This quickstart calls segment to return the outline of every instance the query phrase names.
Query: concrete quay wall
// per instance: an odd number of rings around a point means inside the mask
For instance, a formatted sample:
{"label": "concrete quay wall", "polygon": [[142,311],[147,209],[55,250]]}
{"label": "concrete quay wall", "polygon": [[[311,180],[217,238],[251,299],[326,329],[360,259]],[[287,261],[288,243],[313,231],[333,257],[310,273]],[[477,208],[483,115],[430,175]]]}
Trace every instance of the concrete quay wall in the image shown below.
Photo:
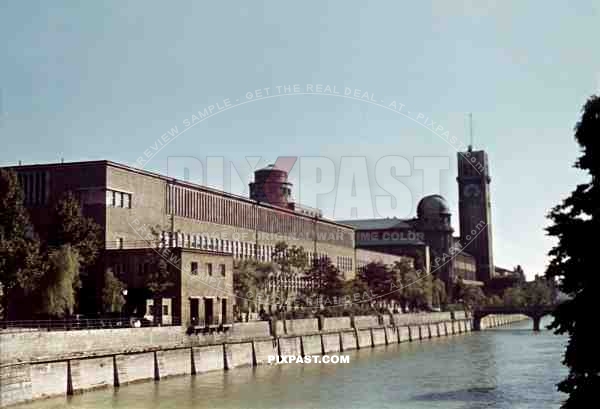
{"label": "concrete quay wall", "polygon": [[[156,339],[164,340],[168,346],[176,342],[176,347],[164,347],[147,351],[136,349],[131,341],[121,343],[121,350],[110,351],[102,355],[90,345],[100,345],[103,341],[88,341],[82,345],[90,350],[87,355],[82,350],[71,351],[64,357],[56,356],[48,359],[49,351],[65,350],[66,346],[58,347],[62,333],[54,332],[39,334],[33,333],[37,340],[31,351],[41,348],[41,339],[45,339],[49,344],[39,359],[26,362],[0,362],[0,408],[52,396],[64,396],[101,388],[111,389],[135,382],[158,380],[171,376],[194,375],[217,370],[230,370],[237,367],[268,364],[269,356],[286,355],[317,355],[360,348],[370,348],[380,345],[422,341],[453,334],[463,334],[472,331],[472,321],[464,319],[407,326],[379,325],[381,321],[374,317],[361,322],[378,322],[374,327],[349,328],[347,319],[331,321],[329,327],[323,326],[324,331],[303,335],[288,335],[276,338],[265,336],[266,323],[262,322],[253,326],[252,331],[260,336],[253,339],[235,341],[230,337],[210,345],[195,344],[193,338],[183,343],[175,328],[162,327],[166,334],[150,331]],[[482,328],[492,328],[527,319],[521,315],[502,315],[482,318]],[[287,328],[314,328],[311,323],[302,322]],[[70,342],[85,335],[72,332],[72,336],[67,337],[67,344],[74,348]],[[2,344],[2,349],[15,350],[17,346],[8,344]],[[12,337],[18,345],[24,341],[24,337]],[[130,330],[147,334],[146,328]],[[335,325],[341,326],[338,331],[332,330]],[[126,350],[123,345],[132,346]]]}
{"label": "concrete quay wall", "polygon": [[0,333],[0,365],[24,362],[52,360],[58,357],[69,358],[88,357],[94,355],[100,356],[117,353],[142,352],[149,350],[180,348],[256,339],[271,337],[269,322],[265,321],[237,323],[228,332],[209,334],[187,335],[184,328],[175,326],[111,329],[60,331],[45,331],[5,333]]}

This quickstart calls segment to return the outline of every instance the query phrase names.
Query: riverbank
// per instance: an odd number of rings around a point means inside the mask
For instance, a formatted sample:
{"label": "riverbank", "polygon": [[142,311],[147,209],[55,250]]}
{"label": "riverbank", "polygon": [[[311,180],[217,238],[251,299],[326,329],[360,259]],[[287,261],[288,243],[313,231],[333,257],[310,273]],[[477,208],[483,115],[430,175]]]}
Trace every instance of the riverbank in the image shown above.
{"label": "riverbank", "polygon": [[[411,342],[468,333],[472,330],[472,322],[461,315],[451,321],[449,314],[406,314],[390,316],[365,316],[295,320],[236,324],[230,333],[207,336],[187,336],[177,327],[56,332],[1,334],[0,369],[0,406],[4,407],[53,396],[70,395],[94,389],[119,387],[127,384],[164,378],[266,364],[269,355],[311,355],[332,353],[396,343]],[[482,322],[482,329],[504,325],[527,318],[519,315],[510,316],[486,316]]]}

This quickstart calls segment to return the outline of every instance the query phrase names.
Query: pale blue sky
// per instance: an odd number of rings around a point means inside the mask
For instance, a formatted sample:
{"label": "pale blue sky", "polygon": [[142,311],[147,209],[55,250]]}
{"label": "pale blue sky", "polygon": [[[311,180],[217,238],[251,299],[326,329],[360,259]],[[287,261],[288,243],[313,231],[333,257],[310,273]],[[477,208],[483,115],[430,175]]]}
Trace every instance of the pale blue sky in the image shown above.
{"label": "pale blue sky", "polygon": [[[0,4],[0,41],[1,137],[0,165],[68,160],[108,159],[133,165],[138,157],[165,132],[199,110],[225,99],[242,100],[248,91],[291,84],[320,84],[364,90],[386,105],[394,99],[412,112],[422,112],[456,136],[465,136],[465,112],[474,112],[475,147],[487,149],[491,162],[495,263],[508,268],[521,263],[529,274],[543,271],[552,241],[544,235],[545,213],[584,178],[571,166],[579,152],[571,133],[585,98],[600,91],[600,2],[592,0],[548,2],[537,1],[323,2],[168,2],[131,1],[79,2],[36,2],[24,0]],[[412,192],[398,211],[398,218],[413,215],[417,200],[425,193],[442,193],[457,212],[456,151],[436,135],[407,118],[365,102],[314,95],[297,95],[287,98],[274,98],[240,106],[206,120],[171,142],[145,168],[166,173],[168,156],[195,156],[205,163],[207,156],[221,156],[243,175],[251,170],[244,157],[261,156],[265,162],[281,156],[326,156],[339,165],[340,156],[365,156],[371,179],[376,161],[387,155],[403,155],[411,164],[415,156],[449,157],[450,169],[442,173],[439,189],[424,189],[422,171],[412,169],[412,176],[401,178]],[[332,192],[306,204],[321,207],[328,216],[343,216],[347,210]],[[380,190],[372,179],[367,186],[355,186],[359,200],[367,205]],[[243,194],[241,183],[225,183],[225,189]],[[292,179],[297,182],[298,172],[294,168]],[[452,224],[459,226],[455,212]]]}

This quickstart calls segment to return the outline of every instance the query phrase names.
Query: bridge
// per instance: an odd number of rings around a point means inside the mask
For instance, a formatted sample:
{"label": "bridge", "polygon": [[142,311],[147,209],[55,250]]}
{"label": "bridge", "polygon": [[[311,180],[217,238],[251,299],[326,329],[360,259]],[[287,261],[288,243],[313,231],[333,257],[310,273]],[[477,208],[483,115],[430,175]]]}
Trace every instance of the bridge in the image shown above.
{"label": "bridge", "polygon": [[502,306],[498,307],[483,307],[473,311],[473,329],[477,331],[481,330],[481,319],[488,315],[518,314],[522,314],[527,316],[533,320],[534,326],[533,331],[540,331],[540,322],[541,318],[552,313],[556,307],[555,305],[550,305],[548,306],[537,306],[515,307],[506,307]]}

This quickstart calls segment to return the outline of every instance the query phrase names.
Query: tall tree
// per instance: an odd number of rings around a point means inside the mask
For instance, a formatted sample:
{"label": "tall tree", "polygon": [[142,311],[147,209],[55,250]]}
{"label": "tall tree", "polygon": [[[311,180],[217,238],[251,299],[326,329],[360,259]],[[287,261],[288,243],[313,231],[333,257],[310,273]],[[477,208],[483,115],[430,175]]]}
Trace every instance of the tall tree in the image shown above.
{"label": "tall tree", "polygon": [[26,210],[23,205],[23,194],[15,173],[4,169],[0,169],[0,301],[4,318],[12,315],[9,304],[11,300],[31,294],[37,288],[44,273],[43,265],[40,253],[40,244],[31,224]]}
{"label": "tall tree", "polygon": [[440,307],[446,303],[447,299],[447,294],[445,284],[440,278],[436,276],[432,284],[432,304],[435,306]]}
{"label": "tall tree", "polygon": [[426,309],[430,306],[432,298],[432,277],[424,271],[420,272],[415,269],[411,262],[404,260],[394,263],[392,270],[394,277],[394,287],[398,286],[400,289],[394,292],[395,297],[401,304],[403,311]]}
{"label": "tall tree", "polygon": [[116,277],[111,269],[107,269],[105,272],[104,281],[104,286],[102,292],[102,296],[103,310],[106,312],[121,312],[122,308],[126,302],[123,292],[125,289],[125,285]]}
{"label": "tall tree", "polygon": [[292,302],[292,298],[296,295],[290,284],[295,279],[302,276],[308,264],[308,256],[303,248],[294,245],[290,247],[284,242],[277,242],[271,257],[276,268],[276,274],[279,284],[274,290],[273,294],[277,302],[275,303],[277,312],[282,312]]}
{"label": "tall tree", "polygon": [[395,295],[394,293],[399,287],[394,285],[394,276],[390,268],[385,264],[381,262],[371,262],[360,269],[358,275],[359,280],[366,284],[372,297],[372,302],[379,302],[391,300]]}
{"label": "tall tree", "polygon": [[549,215],[552,224],[547,230],[548,234],[556,238],[558,243],[549,253],[551,259],[546,274],[550,279],[559,279],[559,289],[571,297],[557,307],[551,327],[557,334],[568,334],[569,338],[563,362],[569,369],[568,377],[558,384],[558,389],[569,395],[562,408],[577,408],[589,406],[589,402],[593,402],[600,387],[600,356],[597,352],[596,336],[597,318],[593,312],[597,310],[597,299],[600,288],[600,276],[597,272],[597,242],[593,239],[600,230],[600,96],[593,96],[585,104],[581,119],[575,127],[575,138],[581,149],[581,154],[574,166],[588,173],[590,178],[588,182],[579,185],[563,202],[552,209]]}
{"label": "tall tree", "polygon": [[516,276],[518,282],[521,283],[525,282],[526,281],[525,274],[521,266],[522,265],[517,265],[514,269],[513,271],[515,276]]}
{"label": "tall tree", "polygon": [[523,283],[524,293],[524,299],[525,305],[534,307],[551,305],[553,300],[552,294],[553,290],[549,280],[541,277],[536,277],[536,279],[530,282]]}
{"label": "tall tree", "polygon": [[372,299],[372,295],[370,294],[368,284],[361,280],[359,276],[355,276],[354,278],[344,283],[344,303],[349,302],[357,307],[366,309],[370,308],[370,300]]}
{"label": "tall tree", "polygon": [[174,284],[169,270],[167,261],[160,255],[152,255],[153,261],[149,272],[146,277],[146,287],[152,295],[156,297],[173,286]]}
{"label": "tall tree", "polygon": [[274,270],[271,263],[265,263],[250,259],[245,259],[234,263],[233,274],[233,287],[236,300],[236,307],[240,312],[244,311],[252,305],[257,306],[257,301],[262,294],[268,277]]}
{"label": "tall tree", "polygon": [[75,296],[77,290],[81,284],[79,277],[80,259],[77,250],[69,245],[64,245],[56,249],[52,250],[48,256],[48,269],[43,279],[43,286],[41,290],[41,300],[40,313],[54,317],[61,317],[72,314],[74,310],[76,301]]}
{"label": "tall tree", "polygon": [[303,275],[311,285],[302,292],[304,296],[311,300],[312,305],[319,303],[325,307],[337,305],[343,303],[344,287],[344,280],[342,274],[337,267],[333,265],[329,257],[326,257],[313,260],[311,268]]}
{"label": "tall tree", "polygon": [[481,287],[476,286],[466,285],[464,290],[462,300],[466,311],[471,311],[481,306],[485,305],[487,299]]}
{"label": "tall tree", "polygon": [[49,228],[48,245],[51,247],[56,247],[68,244],[75,248],[80,256],[82,270],[90,266],[95,260],[99,252],[101,245],[101,228],[92,218],[83,216],[81,205],[72,192],[66,192],[53,208],[51,218],[51,224]]}

